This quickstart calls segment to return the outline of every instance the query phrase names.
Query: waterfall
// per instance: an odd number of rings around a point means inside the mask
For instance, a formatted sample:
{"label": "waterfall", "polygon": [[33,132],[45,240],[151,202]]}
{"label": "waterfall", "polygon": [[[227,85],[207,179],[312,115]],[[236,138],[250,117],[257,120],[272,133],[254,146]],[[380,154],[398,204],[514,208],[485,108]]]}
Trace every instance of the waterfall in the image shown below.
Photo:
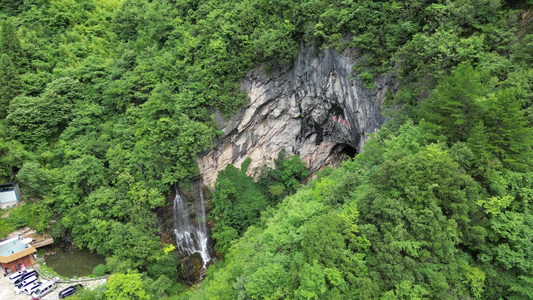
{"label": "waterfall", "polygon": [[201,256],[203,263],[203,268],[204,270],[211,259],[208,252],[208,238],[206,221],[205,206],[201,180],[195,180],[191,181],[192,197],[194,202],[195,214],[195,218],[196,222],[191,222],[189,216],[189,212],[185,198],[176,185],[176,194],[173,205],[174,207],[174,234],[175,232],[178,250],[189,255],[197,253]]}

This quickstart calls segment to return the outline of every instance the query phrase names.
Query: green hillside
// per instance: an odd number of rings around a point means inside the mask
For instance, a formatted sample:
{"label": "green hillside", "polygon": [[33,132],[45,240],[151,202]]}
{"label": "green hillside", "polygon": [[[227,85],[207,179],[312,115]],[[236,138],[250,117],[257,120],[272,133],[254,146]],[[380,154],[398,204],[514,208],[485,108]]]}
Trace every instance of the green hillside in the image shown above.
{"label": "green hillside", "polygon": [[[263,0],[214,1],[136,0],[2,0],[0,4],[0,182],[19,181],[28,203],[11,211],[8,219],[0,219],[0,237],[25,224],[106,257],[108,269],[114,272],[104,291],[86,292],[82,299],[472,299],[528,299],[533,297],[533,220],[530,207],[533,200],[533,25],[532,1],[464,0],[431,1],[311,0],[307,1]],[[196,154],[209,148],[221,133],[212,118],[216,110],[230,116],[248,100],[238,87],[247,72],[258,65],[267,73],[292,61],[301,45],[338,49],[355,49],[363,57],[354,68],[369,88],[378,75],[391,74],[399,86],[387,96],[384,113],[389,122],[367,142],[363,152],[336,170],[327,169],[304,186],[298,183],[308,175],[297,157],[279,157],[275,170],[268,170],[255,181],[231,166],[219,174],[211,218],[219,259],[211,265],[203,282],[193,287],[180,286],[176,254],[162,243],[158,216],[174,183],[197,177]]]}

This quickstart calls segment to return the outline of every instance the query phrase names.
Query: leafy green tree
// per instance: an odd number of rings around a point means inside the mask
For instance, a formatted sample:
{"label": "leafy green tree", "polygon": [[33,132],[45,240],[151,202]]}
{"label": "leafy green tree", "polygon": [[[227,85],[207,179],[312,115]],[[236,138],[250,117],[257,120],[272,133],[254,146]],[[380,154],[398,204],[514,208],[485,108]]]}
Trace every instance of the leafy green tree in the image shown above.
{"label": "leafy green tree", "polygon": [[257,182],[266,189],[272,202],[275,203],[284,196],[294,193],[299,187],[301,181],[308,177],[310,173],[307,169],[305,164],[301,161],[299,156],[295,155],[287,158],[286,151],[287,150],[283,149],[278,153],[278,157],[274,161],[274,168],[272,169],[267,166],[260,170],[260,174]]}
{"label": "leafy green tree", "polygon": [[476,159],[479,160],[479,164],[485,158],[490,157],[489,148],[489,139],[486,130],[487,130],[483,122],[484,121],[478,121],[471,129],[469,135],[469,139],[468,137],[467,142],[468,147],[472,150],[474,154]]}
{"label": "leafy green tree", "polygon": [[1,25],[0,36],[1,36],[0,43],[0,52],[3,54],[7,54],[13,61],[17,67],[21,67],[22,49],[20,41],[13,23],[13,19],[9,18],[9,19],[3,21]]}
{"label": "leafy green tree", "polygon": [[149,274],[152,278],[159,278],[164,277],[169,280],[172,280],[178,277],[177,264],[178,266],[178,260],[176,256],[173,252],[171,252],[157,257],[155,261],[148,264],[147,266],[147,270]]}
{"label": "leafy green tree", "polygon": [[[163,298],[168,295],[168,291],[170,291],[173,281],[164,275],[159,276],[156,280],[150,283],[145,283],[145,285],[148,285],[148,290],[150,291],[150,295],[154,296],[155,297]],[[146,278],[145,281],[147,281]]]}
{"label": "leafy green tree", "polygon": [[413,283],[407,280],[397,285],[395,289],[391,291],[385,293],[381,298],[383,300],[411,299],[416,300],[414,299],[420,300],[426,297],[430,296],[430,293],[421,286],[419,285],[413,285]]}
{"label": "leafy green tree", "polygon": [[105,294],[106,298],[112,300],[139,299],[151,299],[150,295],[144,288],[143,282],[141,274],[132,271],[125,274],[117,273],[111,276],[107,282],[106,287]]}
{"label": "leafy green tree", "polygon": [[430,97],[421,104],[419,111],[420,117],[426,120],[434,127],[435,133],[444,135],[450,144],[459,141],[467,141],[469,131],[474,125],[474,120],[480,119],[480,109],[477,100],[485,95],[485,90],[480,80],[480,76],[473,68],[469,62],[461,64],[454,69],[449,76],[445,77],[437,86]]}
{"label": "leafy green tree", "polygon": [[529,65],[533,62],[533,35],[529,34],[526,34],[523,38],[523,39],[522,43],[517,43],[517,44],[513,46],[513,59],[514,59],[524,64]]}
{"label": "leafy green tree", "polygon": [[303,264],[302,273],[303,273],[300,277],[301,282],[298,288],[295,292],[295,297],[302,299],[319,299],[324,295],[327,290],[326,283],[326,275],[324,269],[319,266],[316,262],[312,262],[311,264],[307,263]]}
{"label": "leafy green tree", "polygon": [[220,251],[227,249],[230,239],[234,238],[236,233],[241,236],[247,228],[259,221],[260,213],[267,208],[268,204],[266,196],[262,193],[258,184],[254,182],[253,178],[247,176],[246,174],[248,163],[244,162],[241,167],[243,169],[238,169],[231,165],[229,165],[218,174],[212,199],[213,207],[210,218],[218,225],[215,228],[215,236],[221,239],[221,246],[216,248]]}
{"label": "leafy green tree", "polygon": [[[339,215],[335,214],[325,215],[320,217],[314,222],[305,227],[302,238],[302,249],[307,261],[311,262],[314,261],[326,267],[331,268],[340,267],[344,264],[349,263],[349,259],[347,256],[349,253],[349,243],[351,236],[350,224],[346,223]],[[344,266],[348,269],[354,268],[356,266]],[[331,231],[331,234],[323,234],[329,231]]]}
{"label": "leafy green tree", "polygon": [[109,252],[114,254],[115,260],[118,264],[113,267],[114,270],[122,271],[131,268],[139,268],[144,265],[148,261],[154,259],[155,255],[160,255],[159,251],[161,247],[160,243],[154,230],[146,225],[153,225],[153,219],[146,222],[150,224],[138,224],[114,222],[111,228],[110,234],[105,240],[110,244],[107,246]]}
{"label": "leafy green tree", "polygon": [[5,238],[7,238],[9,234],[13,232],[13,231],[17,229],[11,225],[9,221],[4,218],[1,218],[0,221],[0,237]]}
{"label": "leafy green tree", "polygon": [[1,54],[0,59],[0,117],[3,118],[7,115],[10,104],[13,99],[19,94],[20,86],[20,77],[17,68],[10,57],[6,54]]}
{"label": "leafy green tree", "polygon": [[[462,235],[460,229],[470,222],[469,213],[473,208],[472,200],[467,198],[475,196],[476,189],[471,179],[458,173],[458,165],[444,152],[435,145],[430,145],[423,151],[396,161],[388,161],[370,180],[377,189],[367,194],[368,198],[359,203],[361,221],[369,225],[360,226],[362,232],[368,232],[367,237],[372,245],[374,254],[367,265],[381,274],[378,281],[388,282],[386,289],[391,289],[402,281],[408,279],[413,280],[419,276],[425,279],[421,282],[414,281],[435,296],[444,297],[449,291],[449,283],[455,287],[451,292],[460,295],[465,293],[461,276],[467,276],[460,273],[462,263],[456,247]],[[433,268],[437,265],[449,271],[437,275]],[[382,260],[388,260],[389,264],[383,264]]]}
{"label": "leafy green tree", "polygon": [[247,294],[252,299],[279,299],[287,296],[287,280],[288,274],[281,264],[272,264],[267,267],[258,269],[251,277],[248,283],[246,283],[245,288]]}
{"label": "leafy green tree", "polygon": [[108,267],[104,264],[99,264],[93,269],[92,274],[93,275],[99,277],[104,276],[109,273]]}
{"label": "leafy green tree", "polygon": [[59,210],[67,210],[79,204],[83,197],[90,194],[106,182],[106,175],[105,168],[102,162],[98,159],[96,157],[87,155],[71,160],[69,165],[64,166],[61,170],[62,176],[62,183],[57,185],[54,189],[57,198],[56,202]]}
{"label": "leafy green tree", "polygon": [[484,117],[487,128],[488,143],[491,151],[506,165],[520,170],[527,170],[530,166],[532,162],[530,160],[533,142],[533,129],[528,124],[521,109],[521,102],[516,98],[513,90],[506,89],[499,92],[495,95],[489,95],[486,100],[484,109],[485,113]]}
{"label": "leafy green tree", "polygon": [[213,230],[211,236],[217,241],[214,247],[216,251],[222,254],[227,253],[230,247],[232,242],[234,241],[240,236],[238,231],[234,228],[230,226],[217,225]]}
{"label": "leafy green tree", "polygon": [[40,163],[32,161],[26,161],[19,170],[16,175],[16,179],[23,184],[25,188],[24,191],[30,195],[41,196],[50,194],[60,181],[61,177],[59,169],[52,169],[44,168]]}
{"label": "leafy green tree", "polygon": [[79,82],[69,78],[60,78],[48,84],[44,93],[39,97],[33,97],[21,96],[13,100],[10,105],[9,114],[6,119],[11,129],[11,135],[16,139],[23,143],[35,146],[40,143],[43,143],[52,138],[57,138],[67,125],[70,118],[70,113],[74,106],[75,101],[82,100],[83,96],[79,86]]}
{"label": "leafy green tree", "polygon": [[0,4],[3,9],[3,11],[9,13],[9,14],[13,14],[19,12],[21,6],[24,6],[24,2],[15,1],[15,2],[7,0],[2,0],[1,2],[0,0]]}
{"label": "leafy green tree", "polygon": [[0,138],[0,178],[4,181],[12,182],[20,169],[23,165],[24,162],[30,162],[36,159],[36,156],[32,153],[25,150],[23,145],[16,141],[10,140],[5,140],[2,138]]}
{"label": "leafy green tree", "polygon": [[94,289],[90,289],[86,288],[82,289],[75,294],[71,296],[70,295],[71,299],[76,300],[102,300],[106,299],[106,295],[105,297],[104,292],[105,285]]}
{"label": "leafy green tree", "polygon": [[123,2],[120,10],[117,10],[113,18],[111,29],[120,39],[124,41],[135,40],[137,37],[137,28],[139,20],[139,12],[141,5],[138,0],[128,0]]}

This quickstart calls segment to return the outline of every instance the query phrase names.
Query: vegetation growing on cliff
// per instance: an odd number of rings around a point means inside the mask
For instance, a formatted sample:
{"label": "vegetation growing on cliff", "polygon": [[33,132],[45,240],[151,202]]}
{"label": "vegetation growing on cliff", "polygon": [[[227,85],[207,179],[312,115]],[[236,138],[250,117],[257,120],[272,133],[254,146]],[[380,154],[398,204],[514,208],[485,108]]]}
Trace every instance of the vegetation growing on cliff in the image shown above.
{"label": "vegetation growing on cliff", "polygon": [[485,172],[486,164],[480,170],[473,162],[480,158],[462,141],[449,146],[442,142],[429,142],[434,135],[428,130],[408,122],[398,128],[386,127],[368,142],[364,152],[338,169],[314,180],[295,194],[284,199],[273,214],[265,217],[259,225],[251,227],[229,250],[225,261],[212,269],[198,291],[189,293],[187,299],[237,299],[244,296],[254,299],[347,299],[496,298],[529,297],[531,271],[528,267],[531,228],[529,204],[525,204],[533,191],[531,183],[533,173],[505,168],[502,164],[490,170],[492,177],[486,181],[476,181],[472,175]]}
{"label": "vegetation growing on cliff", "polygon": [[299,188],[301,181],[307,178],[310,174],[305,165],[297,155],[287,158],[284,148],[274,161],[274,169],[266,165],[259,171],[257,183],[253,178],[246,175],[250,162],[250,158],[243,162],[240,170],[231,165],[219,172],[213,193],[212,203],[213,208],[210,214],[214,225],[212,237],[216,240],[215,250],[224,255],[232,242],[243,234],[250,226],[258,223],[262,214],[269,208],[273,208],[286,196],[294,193]]}
{"label": "vegetation growing on cliff", "polygon": [[[299,1],[267,0],[218,1],[130,0],[29,0],[0,2],[0,181],[20,181],[30,203],[12,212],[8,220],[0,219],[2,236],[10,228],[28,225],[107,256],[109,268],[118,271],[105,292],[87,292],[86,299],[125,297],[143,299],[172,296],[194,299],[225,299],[488,298],[533,298],[531,258],[532,139],[532,74],[533,52],[529,1],[467,0],[455,1],[321,0]],[[268,70],[292,61],[300,44],[355,49],[363,56],[356,68],[370,87],[374,75],[386,73],[394,75],[400,86],[388,99],[390,123],[366,145],[365,152],[335,171],[329,170],[301,189],[296,181],[304,176],[297,160],[287,160],[255,182],[240,170],[230,167],[220,175],[213,217],[225,260],[211,267],[200,289],[182,294],[182,287],[175,285],[176,269],[164,267],[177,261],[161,244],[155,210],[163,206],[171,184],[196,175],[196,153],[210,147],[219,132],[210,116],[217,110],[230,114],[247,100],[237,86],[247,71],[261,63]],[[245,209],[230,208],[235,200]],[[271,207],[259,220],[259,211]],[[230,192],[244,187],[247,193]]]}

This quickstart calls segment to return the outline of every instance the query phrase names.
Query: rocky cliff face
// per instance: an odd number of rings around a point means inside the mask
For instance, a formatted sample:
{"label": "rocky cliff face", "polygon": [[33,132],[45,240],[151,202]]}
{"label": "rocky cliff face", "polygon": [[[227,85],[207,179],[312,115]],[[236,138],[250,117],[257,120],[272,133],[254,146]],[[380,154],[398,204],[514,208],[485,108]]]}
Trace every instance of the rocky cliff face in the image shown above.
{"label": "rocky cliff face", "polygon": [[386,75],[374,81],[375,89],[367,89],[353,71],[354,61],[352,52],[339,53],[333,49],[326,50],[317,56],[312,49],[303,47],[294,63],[280,71],[267,75],[259,69],[249,73],[241,86],[248,94],[250,99],[246,107],[241,109],[230,119],[224,119],[220,116],[216,117],[223,132],[222,136],[216,143],[212,151],[201,154],[198,159],[199,169],[206,185],[213,185],[218,172],[231,163],[238,167],[247,157],[252,159],[249,171],[273,160],[281,149],[285,148],[288,154],[299,154],[312,173],[328,165],[338,165],[344,154],[353,155],[360,150],[367,139],[367,134],[377,131],[384,122],[384,117],[380,115],[381,107],[387,90],[393,87],[392,78]]}

